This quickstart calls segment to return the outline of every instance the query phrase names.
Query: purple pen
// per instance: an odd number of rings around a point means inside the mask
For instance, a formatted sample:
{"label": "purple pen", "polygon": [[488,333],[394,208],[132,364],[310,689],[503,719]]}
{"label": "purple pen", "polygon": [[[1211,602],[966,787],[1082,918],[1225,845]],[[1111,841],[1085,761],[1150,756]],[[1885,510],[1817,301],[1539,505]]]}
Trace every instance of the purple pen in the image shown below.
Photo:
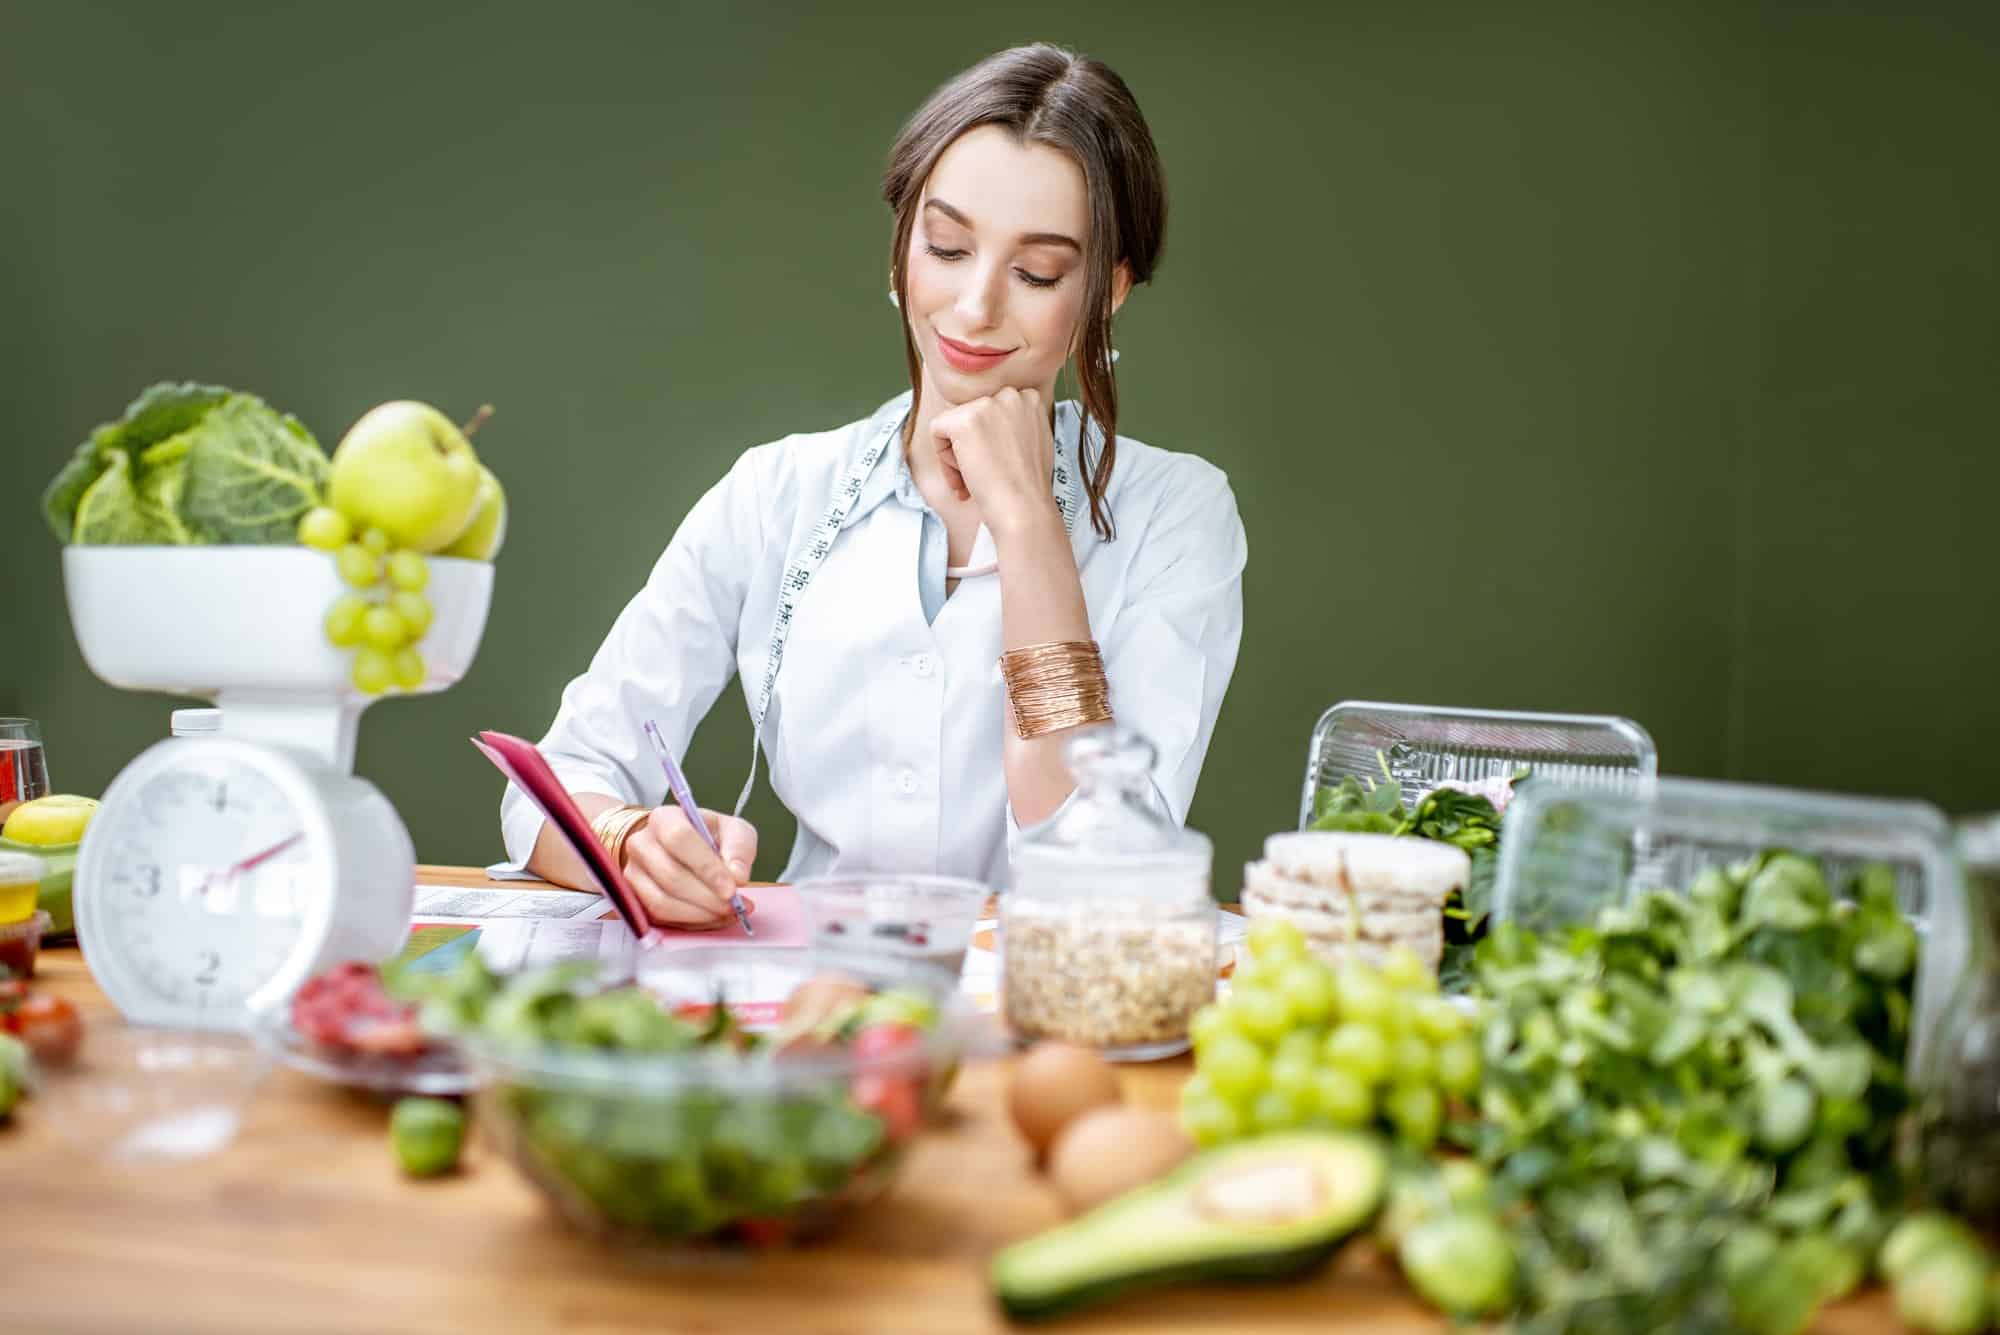
{"label": "purple pen", "polygon": [[[666,744],[655,722],[647,719],[644,729],[662,765],[671,793],[687,818],[711,849],[719,854],[719,847],[696,804],[687,780]],[[746,935],[754,936],[741,895],[732,891],[730,897],[731,906]]]}

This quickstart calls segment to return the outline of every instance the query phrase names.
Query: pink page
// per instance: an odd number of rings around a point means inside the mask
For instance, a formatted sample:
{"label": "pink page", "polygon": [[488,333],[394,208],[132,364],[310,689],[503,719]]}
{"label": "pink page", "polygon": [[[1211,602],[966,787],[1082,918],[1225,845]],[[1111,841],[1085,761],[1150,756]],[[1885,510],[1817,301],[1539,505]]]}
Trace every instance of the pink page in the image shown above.
{"label": "pink page", "polygon": [[712,930],[688,930],[656,925],[651,938],[645,944],[650,948],[668,950],[705,946],[742,945],[762,947],[798,947],[808,944],[810,924],[797,890],[789,886],[760,886],[747,888],[742,892],[751,907],[750,915],[755,936],[746,936],[741,924],[731,917],[726,926]]}
{"label": "pink page", "polygon": [[748,891],[756,936],[748,936],[732,917],[727,926],[706,932],[659,926],[651,921],[637,895],[590,831],[589,824],[535,746],[519,737],[488,730],[471,742],[538,807],[573,849],[625,923],[646,948],[672,948],[703,945],[802,946],[808,941],[809,925],[796,890],[786,887],[763,887]]}

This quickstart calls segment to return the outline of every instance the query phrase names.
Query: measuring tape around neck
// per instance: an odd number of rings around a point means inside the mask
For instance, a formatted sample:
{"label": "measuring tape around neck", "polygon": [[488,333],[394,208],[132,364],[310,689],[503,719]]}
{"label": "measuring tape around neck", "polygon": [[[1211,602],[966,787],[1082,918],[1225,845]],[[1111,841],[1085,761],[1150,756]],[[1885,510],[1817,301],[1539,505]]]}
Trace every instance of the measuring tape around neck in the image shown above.
{"label": "measuring tape around neck", "polygon": [[[762,732],[800,599],[842,530],[866,482],[907,419],[912,395],[907,391],[884,404],[855,435],[855,445],[827,507],[801,547],[789,558],[780,585],[778,602],[767,650],[764,675],[753,703],[752,757],[749,771],[732,813],[740,818],[754,789]],[[1067,533],[1073,531],[1079,502],[1077,482],[1066,457],[1065,442],[1072,443],[1082,456],[1081,410],[1071,400],[1057,404],[1054,428],[1055,449],[1051,485]]]}

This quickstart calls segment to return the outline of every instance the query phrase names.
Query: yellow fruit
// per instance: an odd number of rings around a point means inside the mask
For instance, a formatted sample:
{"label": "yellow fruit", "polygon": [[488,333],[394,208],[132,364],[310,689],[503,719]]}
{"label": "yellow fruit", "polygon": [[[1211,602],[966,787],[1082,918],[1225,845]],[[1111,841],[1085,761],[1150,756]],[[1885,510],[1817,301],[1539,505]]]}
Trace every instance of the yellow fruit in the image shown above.
{"label": "yellow fruit", "polygon": [[24,844],[40,846],[56,846],[73,844],[79,841],[98,807],[97,799],[68,794],[56,794],[25,802],[16,807],[0,829],[0,836]]}

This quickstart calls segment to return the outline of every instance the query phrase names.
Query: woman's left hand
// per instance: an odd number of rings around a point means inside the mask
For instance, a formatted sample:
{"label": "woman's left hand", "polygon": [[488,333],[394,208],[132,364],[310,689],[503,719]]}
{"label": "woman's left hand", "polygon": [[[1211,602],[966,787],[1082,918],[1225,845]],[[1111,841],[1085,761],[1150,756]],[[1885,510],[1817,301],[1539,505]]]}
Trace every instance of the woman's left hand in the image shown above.
{"label": "woman's left hand", "polygon": [[930,424],[946,479],[961,497],[977,500],[984,523],[995,537],[1056,510],[1050,484],[1055,449],[1048,409],[1037,390],[1007,388],[940,413]]}

